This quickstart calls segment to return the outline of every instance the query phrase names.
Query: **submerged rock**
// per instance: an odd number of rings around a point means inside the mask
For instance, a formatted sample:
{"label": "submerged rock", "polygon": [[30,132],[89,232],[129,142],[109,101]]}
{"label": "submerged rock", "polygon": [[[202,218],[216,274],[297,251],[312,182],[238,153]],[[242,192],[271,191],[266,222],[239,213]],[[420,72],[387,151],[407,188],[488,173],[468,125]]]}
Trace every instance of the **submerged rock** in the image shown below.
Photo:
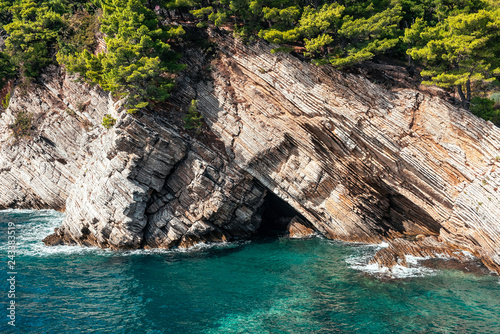
{"label": "submerged rock", "polygon": [[407,266],[406,259],[408,255],[421,258],[436,257],[454,258],[465,262],[469,257],[459,249],[438,241],[437,237],[429,236],[430,237],[418,238],[412,240],[397,238],[389,242],[389,246],[378,251],[370,262],[378,264],[381,266],[391,268],[396,265]]}

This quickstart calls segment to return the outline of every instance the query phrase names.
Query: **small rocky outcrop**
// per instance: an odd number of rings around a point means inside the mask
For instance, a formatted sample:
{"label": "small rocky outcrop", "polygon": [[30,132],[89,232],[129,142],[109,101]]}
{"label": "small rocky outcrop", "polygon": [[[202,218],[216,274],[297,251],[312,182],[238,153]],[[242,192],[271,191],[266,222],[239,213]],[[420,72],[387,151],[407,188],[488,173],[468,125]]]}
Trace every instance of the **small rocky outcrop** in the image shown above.
{"label": "small rocky outcrop", "polygon": [[439,241],[437,237],[433,236],[426,237],[421,235],[413,239],[414,240],[398,238],[391,240],[388,247],[378,251],[370,263],[375,263],[382,267],[386,267],[391,268],[396,265],[407,266],[406,256],[409,255],[421,258],[443,257],[451,259],[457,259],[460,261],[467,261],[469,257],[459,249]]}
{"label": "small rocky outcrop", "polygon": [[291,238],[304,238],[312,236],[315,232],[311,225],[307,222],[300,218],[296,216],[291,220],[287,227],[288,235]]}

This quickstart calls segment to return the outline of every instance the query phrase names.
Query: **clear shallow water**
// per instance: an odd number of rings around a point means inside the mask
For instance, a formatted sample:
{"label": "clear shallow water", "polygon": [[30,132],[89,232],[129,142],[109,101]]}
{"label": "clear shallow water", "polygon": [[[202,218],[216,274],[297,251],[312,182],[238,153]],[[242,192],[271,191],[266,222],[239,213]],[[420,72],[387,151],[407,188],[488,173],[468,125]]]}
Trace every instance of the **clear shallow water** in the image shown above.
{"label": "clear shallow water", "polygon": [[[500,286],[498,277],[471,274],[456,270],[434,270],[417,267],[409,270],[399,269],[395,275],[401,278],[387,280],[369,273],[378,270],[366,264],[368,257],[376,251],[376,247],[341,243],[317,238],[306,240],[272,239],[218,246],[202,246],[190,251],[149,251],[115,252],[97,249],[62,246],[46,247],[39,241],[60,224],[63,215],[52,211],[0,211],[0,251],[2,255],[0,333],[295,333],[500,333]],[[9,220],[17,224],[18,250],[16,261],[17,277],[16,298],[16,328],[7,325],[6,309],[8,300],[6,231]]]}

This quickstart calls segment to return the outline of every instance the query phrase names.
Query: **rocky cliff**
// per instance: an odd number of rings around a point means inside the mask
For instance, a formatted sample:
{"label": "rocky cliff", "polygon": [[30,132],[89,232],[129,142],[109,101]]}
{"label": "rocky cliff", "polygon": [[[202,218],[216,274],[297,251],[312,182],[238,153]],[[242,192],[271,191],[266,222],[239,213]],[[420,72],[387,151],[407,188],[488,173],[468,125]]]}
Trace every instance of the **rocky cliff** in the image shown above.
{"label": "rocky cliff", "polygon": [[[217,147],[217,139],[206,135],[204,142],[179,134],[183,131],[168,123],[159,114],[130,115],[106,93],[78,82],[58,70],[51,69],[50,74],[43,76],[41,83],[24,90],[17,87],[8,109],[2,116],[0,125],[2,129],[0,184],[0,207],[51,208],[66,211],[66,217],[60,229],[45,241],[50,244],[66,243],[122,249],[145,247],[187,247],[201,241],[217,241],[252,235],[260,225],[265,188],[227,158],[223,150]],[[19,113],[24,111],[32,115],[31,138],[15,138],[10,128]],[[100,123],[106,113],[117,119],[116,127],[106,130]]]}
{"label": "rocky cliff", "polygon": [[[287,54],[271,55],[269,45],[261,43],[245,45],[229,37],[211,32],[219,47],[216,56],[209,60],[198,50],[186,51],[185,60],[189,69],[179,80],[178,91],[171,102],[183,108],[194,98],[213,134],[191,137],[159,111],[148,114],[128,115],[119,104],[98,89],[85,86],[54,70],[41,84],[23,93],[18,87],[8,110],[1,117],[0,207],[66,208],[66,217],[60,229],[45,241],[52,244],[62,242],[118,248],[189,246],[200,241],[217,241],[252,236],[259,228],[266,205],[266,192],[273,193],[292,207],[319,232],[328,238],[366,242],[393,241],[390,247],[373,260],[389,266],[404,261],[404,254],[455,254],[465,249],[477,256],[492,270],[500,273],[500,172],[500,129],[433,95],[414,89],[377,83],[362,75],[340,72],[328,67],[316,67]],[[28,110],[37,118],[32,140],[20,140],[16,145],[8,127],[20,110]],[[105,113],[117,118],[116,126],[107,131],[99,124]]]}
{"label": "rocky cliff", "polygon": [[[228,154],[238,165],[291,205],[314,225],[316,229],[329,238],[351,241],[376,242],[387,239],[435,236],[443,246],[455,250],[467,250],[480,257],[489,268],[498,272],[500,268],[500,192],[500,129],[435,96],[410,88],[389,88],[385,85],[375,83],[362,76],[339,72],[327,66],[317,67],[286,54],[272,55],[269,46],[262,44],[246,46],[231,38],[213,34],[213,38],[221,45],[219,55],[212,63],[213,81],[202,82],[195,86],[200,107],[214,133],[225,143]],[[180,85],[185,90],[190,82]]]}

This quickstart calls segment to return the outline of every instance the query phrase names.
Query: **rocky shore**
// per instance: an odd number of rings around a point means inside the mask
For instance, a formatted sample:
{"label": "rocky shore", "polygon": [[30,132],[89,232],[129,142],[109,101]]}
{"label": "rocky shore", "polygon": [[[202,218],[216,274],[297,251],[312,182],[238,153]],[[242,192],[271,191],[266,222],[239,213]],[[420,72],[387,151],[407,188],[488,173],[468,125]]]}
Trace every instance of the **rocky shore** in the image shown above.
{"label": "rocky shore", "polygon": [[[183,58],[189,69],[180,76],[171,104],[185,110],[194,98],[209,128],[201,136],[185,131],[179,123],[171,120],[168,109],[130,115],[107,93],[74,80],[60,69],[52,68],[39,84],[15,89],[9,107],[0,117],[0,208],[50,208],[67,211],[62,227],[44,241],[48,244],[66,243],[123,249],[157,247],[188,247],[200,242],[214,242],[252,237],[267,223],[266,210],[284,210],[293,222],[289,225],[290,235],[316,232],[328,238],[370,243],[389,242],[391,246],[380,251],[373,260],[382,265],[404,264],[405,254],[431,256],[444,254],[459,258],[460,251],[467,251],[478,257],[490,270],[500,273],[500,129],[439,97],[398,79],[408,77],[403,68],[389,67],[379,72],[381,83],[368,74],[340,72],[328,66],[317,67],[288,54],[271,54],[269,45],[262,43],[246,45],[226,35],[211,30],[211,37],[219,47],[214,57],[208,57],[199,49],[186,50]],[[20,111],[26,111],[33,116],[32,138],[16,139],[9,128]],[[108,130],[100,124],[106,113],[117,119],[115,126]],[[276,195],[280,202],[270,202],[270,194]]]}

